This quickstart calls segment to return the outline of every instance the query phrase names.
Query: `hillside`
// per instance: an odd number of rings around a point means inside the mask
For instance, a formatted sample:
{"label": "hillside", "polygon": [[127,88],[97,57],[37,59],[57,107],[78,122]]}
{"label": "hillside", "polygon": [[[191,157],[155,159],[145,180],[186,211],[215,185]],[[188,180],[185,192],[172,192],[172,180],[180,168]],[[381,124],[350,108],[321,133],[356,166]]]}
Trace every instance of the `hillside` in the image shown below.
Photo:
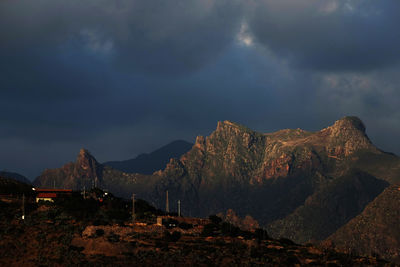
{"label": "hillside", "polygon": [[388,183],[362,172],[354,171],[334,180],[307,198],[304,204],[299,207],[290,215],[282,219],[269,224],[267,228],[274,238],[285,237],[299,243],[304,243],[315,240],[322,240],[326,238],[354,217],[363,211],[364,207],[383,191],[388,185]]}
{"label": "hillside", "polygon": [[171,158],[180,158],[183,154],[187,152],[192,148],[193,144],[182,140],[178,140],[170,143],[150,153],[146,154],[141,154],[133,159],[121,161],[109,161],[102,164],[106,165],[118,170],[128,173],[136,173],[147,174],[149,175],[156,171],[164,169],[167,164]]}
{"label": "hillside", "polygon": [[156,215],[163,215],[153,207],[142,201],[136,202],[135,208],[137,215],[135,223],[131,221],[129,202],[113,197],[109,195],[100,202],[98,196],[105,193],[97,189],[89,192],[92,197],[84,199],[80,194],[74,194],[69,198],[51,203],[34,203],[32,199],[26,203],[26,217],[24,221],[20,220],[21,208],[20,200],[4,202],[0,199],[0,266],[125,266],[129,265],[148,266],[234,266],[289,266],[296,265],[363,266],[367,265],[380,266],[391,266],[388,262],[372,257],[360,257],[310,245],[306,246],[298,245],[288,240],[276,240],[269,238],[267,233],[260,228],[252,232],[242,230],[213,216],[208,219],[181,217],[165,217],[162,225],[155,224]]}
{"label": "hillside", "polygon": [[26,194],[27,195],[32,193],[32,186],[29,184],[18,181],[14,179],[0,177],[0,194],[11,195],[17,195],[22,196],[22,194]]}
{"label": "hillside", "polygon": [[27,184],[31,184],[31,181],[30,181],[24,176],[17,173],[9,172],[5,171],[1,171],[0,173],[0,177],[5,178],[14,179],[14,180],[22,182]]}
{"label": "hillside", "polygon": [[373,201],[367,205],[363,212],[354,218],[327,239],[334,247],[346,251],[354,251],[358,253],[370,255],[376,253],[389,260],[395,261],[400,265],[400,229],[399,225],[400,217],[400,185],[393,185],[389,187]]}

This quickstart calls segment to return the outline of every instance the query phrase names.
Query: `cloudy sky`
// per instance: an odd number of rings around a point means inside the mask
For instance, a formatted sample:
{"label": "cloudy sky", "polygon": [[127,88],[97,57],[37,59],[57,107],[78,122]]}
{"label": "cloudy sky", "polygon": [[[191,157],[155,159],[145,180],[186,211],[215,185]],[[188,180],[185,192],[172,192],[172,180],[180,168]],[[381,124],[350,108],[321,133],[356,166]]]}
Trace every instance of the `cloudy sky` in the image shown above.
{"label": "cloudy sky", "polygon": [[400,154],[400,30],[400,1],[394,0],[114,0],[1,0],[0,5],[0,168],[21,173],[32,179],[46,168],[54,168],[74,160],[81,146],[89,149],[100,162],[131,158],[142,152],[149,152],[173,140],[182,139],[194,142],[196,135],[208,135],[216,126],[218,120],[230,120],[238,122],[258,131],[269,132],[284,128],[322,129],[347,114],[359,116],[367,126],[367,132],[374,143],[384,150]]}

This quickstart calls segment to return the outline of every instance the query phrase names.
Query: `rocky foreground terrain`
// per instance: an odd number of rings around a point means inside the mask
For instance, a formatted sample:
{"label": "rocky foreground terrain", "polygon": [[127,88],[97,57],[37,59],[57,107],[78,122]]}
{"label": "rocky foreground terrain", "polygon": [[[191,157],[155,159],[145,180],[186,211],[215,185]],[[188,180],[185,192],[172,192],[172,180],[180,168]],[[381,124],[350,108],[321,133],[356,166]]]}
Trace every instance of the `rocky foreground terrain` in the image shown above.
{"label": "rocky foreground terrain", "polygon": [[[215,215],[208,219],[188,218],[167,216],[139,199],[136,206],[136,221],[132,224],[129,203],[110,195],[100,201],[100,196],[104,196],[102,191],[97,189],[88,193],[90,198],[83,199],[81,195],[75,195],[69,199],[52,203],[43,203],[35,204],[30,198],[25,204],[26,219],[21,221],[21,197],[0,196],[0,266],[121,266],[131,265],[150,266],[263,266],[267,265],[280,266],[302,266],[315,265],[338,266],[394,266],[378,257],[364,257],[353,254],[342,253],[330,248],[318,247],[314,245],[298,245],[287,239],[272,239],[264,229],[242,230],[234,225],[224,221]],[[156,216],[163,216],[164,220],[163,225],[154,224]]]}

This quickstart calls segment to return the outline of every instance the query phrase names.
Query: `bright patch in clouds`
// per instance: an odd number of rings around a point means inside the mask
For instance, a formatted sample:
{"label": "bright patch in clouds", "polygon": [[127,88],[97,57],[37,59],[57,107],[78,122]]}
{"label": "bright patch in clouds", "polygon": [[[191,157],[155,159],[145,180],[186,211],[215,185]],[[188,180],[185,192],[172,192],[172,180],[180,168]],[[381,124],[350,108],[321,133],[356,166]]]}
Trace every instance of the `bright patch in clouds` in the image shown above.
{"label": "bright patch in clouds", "polygon": [[320,8],[320,12],[328,14],[335,12],[338,9],[339,5],[336,1],[326,1]]}
{"label": "bright patch in clouds", "polygon": [[245,46],[252,46],[254,42],[253,43],[253,38],[250,32],[249,33],[248,25],[246,22],[242,22],[240,30],[237,36],[237,41],[238,39],[239,43]]}
{"label": "bright patch in clouds", "polygon": [[113,52],[114,45],[112,41],[110,40],[105,40],[96,32],[91,30],[85,29],[80,32],[81,36],[87,49],[91,52],[96,54],[109,55]]}

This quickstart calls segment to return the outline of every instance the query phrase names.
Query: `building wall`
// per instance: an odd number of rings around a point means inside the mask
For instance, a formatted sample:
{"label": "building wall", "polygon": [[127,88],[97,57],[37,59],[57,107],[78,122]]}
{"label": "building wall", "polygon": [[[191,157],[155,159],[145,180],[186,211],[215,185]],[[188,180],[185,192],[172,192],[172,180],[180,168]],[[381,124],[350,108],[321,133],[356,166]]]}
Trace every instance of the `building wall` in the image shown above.
{"label": "building wall", "polygon": [[43,201],[48,201],[53,202],[55,201],[51,198],[36,198],[36,202]]}

